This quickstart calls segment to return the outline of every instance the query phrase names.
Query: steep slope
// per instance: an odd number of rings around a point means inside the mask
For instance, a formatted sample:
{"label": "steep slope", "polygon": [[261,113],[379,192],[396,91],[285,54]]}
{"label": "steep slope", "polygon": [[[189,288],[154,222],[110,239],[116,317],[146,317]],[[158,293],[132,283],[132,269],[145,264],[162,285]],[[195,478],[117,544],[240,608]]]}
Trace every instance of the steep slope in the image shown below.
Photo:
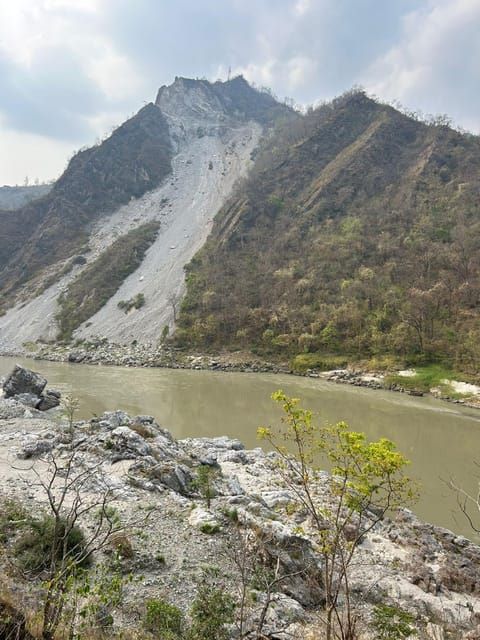
{"label": "steep slope", "polygon": [[149,104],[119,128],[100,145],[80,152],[72,158],[65,172],[54,185],[50,193],[20,210],[2,215],[0,221],[0,290],[4,297],[18,292],[19,287],[38,278],[45,268],[69,257],[87,242],[90,222],[114,210],[119,206],[157,186],[170,171],[171,149],[167,123],[161,112],[153,104]]}
{"label": "steep slope", "polygon": [[[251,162],[250,155],[257,144],[261,131],[259,124],[251,123],[231,128],[221,135],[207,135],[200,138],[187,138],[173,161],[173,171],[171,180],[157,190],[147,195],[142,202],[129,205],[112,217],[112,224],[117,228],[122,226],[121,218],[142,215],[149,220],[152,213],[157,216],[160,210],[152,210],[152,203],[164,203],[160,215],[160,228],[157,239],[148,252],[140,268],[126,279],[116,293],[99,312],[88,320],[76,333],[76,337],[87,337],[95,335],[108,336],[112,341],[125,342],[136,340],[151,342],[157,340],[166,326],[173,327],[175,313],[184,291],[184,267],[203,245],[211,229],[213,217],[231,192],[234,182],[246,172]],[[141,293],[145,298],[145,305],[126,314],[117,304],[127,301]]]}
{"label": "steep slope", "polygon": [[[59,336],[58,319],[63,337],[69,337],[74,329],[76,338],[101,334],[121,342],[158,340],[165,326],[173,326],[177,305],[184,288],[184,267],[203,244],[210,230],[213,217],[230,194],[234,182],[246,172],[264,126],[281,116],[297,118],[292,110],[276,102],[270,95],[254,90],[240,77],[224,84],[178,78],[171,86],[160,88],[155,105],[149,104],[98,147],[78,153],[49,195],[12,215],[4,214],[0,220],[4,241],[0,240],[0,282],[4,295],[6,313],[0,320],[0,347],[19,346],[27,341],[41,339],[52,340]],[[120,238],[149,223],[155,223],[158,234],[138,265],[136,260],[131,260],[132,271],[123,271],[114,288],[103,255],[107,250],[113,262],[119,264]],[[75,321],[65,323],[65,305],[83,309]],[[144,302],[141,307],[129,305],[129,301],[140,294]],[[97,267],[102,271],[92,279],[91,274]],[[92,317],[83,317],[86,309],[92,310]]]}
{"label": "steep slope", "polygon": [[187,269],[188,290],[179,321],[178,342],[203,348],[224,346],[253,348],[259,352],[289,356],[304,352],[366,356],[378,353],[445,357],[466,368],[478,369],[480,332],[480,139],[458,133],[445,126],[428,125],[414,120],[385,105],[379,104],[360,93],[351,93],[281,129],[264,145],[247,182],[240,187],[217,217],[209,240]]}

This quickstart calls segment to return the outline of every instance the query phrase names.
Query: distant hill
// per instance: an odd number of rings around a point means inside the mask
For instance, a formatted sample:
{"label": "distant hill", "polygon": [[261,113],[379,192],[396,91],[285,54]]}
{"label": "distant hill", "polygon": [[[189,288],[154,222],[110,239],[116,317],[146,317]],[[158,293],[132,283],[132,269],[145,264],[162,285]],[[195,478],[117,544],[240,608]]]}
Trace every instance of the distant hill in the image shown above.
{"label": "distant hill", "polygon": [[18,186],[6,186],[0,187],[0,210],[12,210],[20,208],[28,203],[45,195],[51,190],[52,186],[49,184],[44,184],[40,185]]}
{"label": "distant hill", "polygon": [[463,135],[446,126],[424,124],[358,92],[352,92],[278,129],[263,143],[250,174],[219,213],[207,243],[187,267],[187,293],[180,316],[177,343],[203,349],[222,348],[248,348],[260,353],[288,357],[303,353],[310,354],[312,363],[323,355],[343,354],[350,358],[389,354],[416,359],[444,358],[465,369],[478,370],[480,359],[480,138],[470,135]]}

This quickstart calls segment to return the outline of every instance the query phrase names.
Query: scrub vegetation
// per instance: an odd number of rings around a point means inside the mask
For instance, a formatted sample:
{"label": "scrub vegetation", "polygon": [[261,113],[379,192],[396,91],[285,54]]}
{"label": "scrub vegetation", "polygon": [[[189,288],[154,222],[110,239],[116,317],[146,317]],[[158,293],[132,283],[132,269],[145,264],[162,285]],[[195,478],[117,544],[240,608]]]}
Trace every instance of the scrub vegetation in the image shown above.
{"label": "scrub vegetation", "polygon": [[[109,247],[95,260],[82,271],[59,298],[60,310],[57,317],[60,332],[59,337],[63,340],[69,340],[74,330],[103,307],[108,300],[115,294],[125,279],[139,267],[148,249],[156,239],[160,223],[152,222],[140,226],[121,237]],[[133,301],[127,301],[127,306],[132,302],[132,306],[139,308],[143,306],[144,298],[137,296]]]}
{"label": "scrub vegetation", "polygon": [[294,358],[294,368],[306,368],[309,357],[321,367],[336,357],[350,361],[390,356],[415,367],[436,362],[466,373],[479,371],[480,223],[478,216],[477,176],[480,170],[480,138],[455,131],[442,119],[427,123],[370,99],[360,91],[353,91],[285,126],[280,125],[258,153],[252,173],[218,214],[209,240],[187,267],[187,292],[178,322],[177,344],[205,349],[249,349],[258,354],[285,361]]}

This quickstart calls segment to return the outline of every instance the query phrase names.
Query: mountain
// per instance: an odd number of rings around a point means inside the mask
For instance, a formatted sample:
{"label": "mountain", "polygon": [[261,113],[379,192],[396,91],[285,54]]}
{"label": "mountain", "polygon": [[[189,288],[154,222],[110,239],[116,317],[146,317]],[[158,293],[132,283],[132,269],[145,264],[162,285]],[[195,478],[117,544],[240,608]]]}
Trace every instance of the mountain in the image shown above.
{"label": "mountain", "polygon": [[3,214],[0,218],[0,287],[5,296],[10,294],[20,286],[40,276],[45,268],[71,256],[88,242],[89,224],[99,217],[114,210],[134,197],[138,197],[158,184],[171,170],[171,151],[167,123],[161,113],[152,103],[140,110],[138,114],[121,126],[101,145],[82,151],[73,157],[66,170],[47,195],[19,210]]}
{"label": "mountain", "polygon": [[279,128],[263,143],[247,180],[242,183],[217,216],[209,240],[187,267],[187,293],[179,319],[177,343],[203,349],[248,348],[263,354],[291,357],[313,366],[334,355],[349,359],[389,354],[415,360],[442,358],[460,367],[477,371],[480,357],[480,138],[461,134],[442,124],[425,124],[373,100],[361,92],[352,92],[311,112],[293,124]]}
{"label": "mountain", "polygon": [[297,114],[267,93],[255,90],[240,76],[224,83],[176,78],[174,83],[159,90],[155,104],[150,102],[99,145],[82,151],[73,157],[64,173],[45,196],[15,211],[5,211],[0,214],[0,292],[1,298],[0,347],[20,347],[25,341],[79,338],[102,334],[120,342],[157,341],[166,326],[173,325],[177,301],[183,293],[183,265],[191,260],[208,235],[213,217],[230,193],[234,182],[246,172],[251,162],[250,158],[264,130],[283,117],[295,119]]}
{"label": "mountain", "polygon": [[47,194],[51,190],[51,185],[47,184],[43,184],[39,185],[17,186],[6,186],[0,187],[0,210],[9,210],[18,209],[24,206],[33,200],[37,199]]}
{"label": "mountain", "polygon": [[159,89],[156,100],[157,105],[174,120],[178,121],[186,117],[201,121],[226,122],[228,118],[233,118],[255,121],[263,125],[270,125],[280,119],[292,117],[292,111],[278,101],[267,92],[254,89],[242,76],[238,76],[227,82],[218,81],[214,83],[204,80],[199,80],[177,77],[171,86],[163,86]]}
{"label": "mountain", "polygon": [[99,335],[117,343],[155,344],[175,329],[175,344],[200,350],[245,349],[283,361],[292,358],[303,367],[385,356],[418,363],[436,358],[476,374],[480,357],[480,138],[455,131],[442,121],[427,124],[371,99],[360,91],[352,91],[303,115],[250,86],[241,76],[223,83],[177,77],[171,85],[160,87],[157,97],[98,146],[79,152],[48,194],[20,209],[0,214],[0,290],[4,315],[0,319],[0,348],[11,348],[33,340],[86,340]]}

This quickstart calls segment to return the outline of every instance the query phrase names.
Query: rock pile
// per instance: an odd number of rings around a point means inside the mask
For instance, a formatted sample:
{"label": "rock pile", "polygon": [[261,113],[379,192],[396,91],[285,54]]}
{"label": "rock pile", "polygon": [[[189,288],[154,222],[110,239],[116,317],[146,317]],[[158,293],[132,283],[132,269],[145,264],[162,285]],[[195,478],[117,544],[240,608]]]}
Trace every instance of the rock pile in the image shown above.
{"label": "rock pile", "polygon": [[118,344],[110,342],[105,337],[98,337],[81,343],[76,346],[54,345],[42,345],[36,354],[36,358],[45,360],[87,364],[98,364],[135,367],[160,367],[178,369],[211,370],[213,371],[263,373],[267,372],[278,373],[292,373],[290,368],[257,359],[250,359],[230,361],[228,356],[216,357],[204,354],[198,355],[190,355],[177,348],[167,345],[132,343],[128,345]]}
{"label": "rock pile", "polygon": [[[91,469],[84,490],[95,497],[103,486],[113,493],[119,517],[127,519],[139,513],[154,513],[141,529],[141,540],[132,540],[133,554],[125,571],[143,576],[126,589],[129,604],[161,595],[187,612],[195,593],[195,581],[202,566],[215,564],[226,577],[226,589],[238,590],[238,569],[232,559],[242,534],[249,540],[249,554],[259,566],[275,567],[288,577],[276,586],[264,631],[266,636],[278,639],[316,637],[322,612],[323,593],[322,570],[324,560],[307,513],[295,505],[298,498],[278,473],[276,454],[259,449],[247,450],[239,440],[226,437],[176,439],[151,416],[131,416],[122,411],[109,412],[72,426],[46,419],[6,413],[2,420],[2,406],[15,401],[0,398],[0,461],[14,455],[41,469],[47,453],[53,453],[59,461],[75,453],[75,467],[81,473]],[[418,638],[474,637],[480,617],[480,548],[467,539],[418,520],[411,512],[403,511],[391,519],[386,519],[363,537],[349,578],[352,597],[356,599],[363,623],[367,628],[375,605],[384,604],[405,610],[414,617]],[[19,480],[7,479],[3,484],[38,505],[42,499],[28,476],[30,465]],[[329,474],[319,474],[314,493],[328,511],[335,503],[329,491]],[[257,619],[268,594],[257,585],[251,616]],[[205,467],[211,470],[211,495],[207,501],[199,480]],[[31,392],[44,393],[43,381],[29,377]]]}
{"label": "rock pile", "polygon": [[61,393],[53,389],[44,390],[47,385],[47,380],[40,374],[25,368],[17,364],[5,380],[3,384],[3,393],[5,398],[12,398],[22,404],[40,411],[45,411],[57,407],[60,403]]}

